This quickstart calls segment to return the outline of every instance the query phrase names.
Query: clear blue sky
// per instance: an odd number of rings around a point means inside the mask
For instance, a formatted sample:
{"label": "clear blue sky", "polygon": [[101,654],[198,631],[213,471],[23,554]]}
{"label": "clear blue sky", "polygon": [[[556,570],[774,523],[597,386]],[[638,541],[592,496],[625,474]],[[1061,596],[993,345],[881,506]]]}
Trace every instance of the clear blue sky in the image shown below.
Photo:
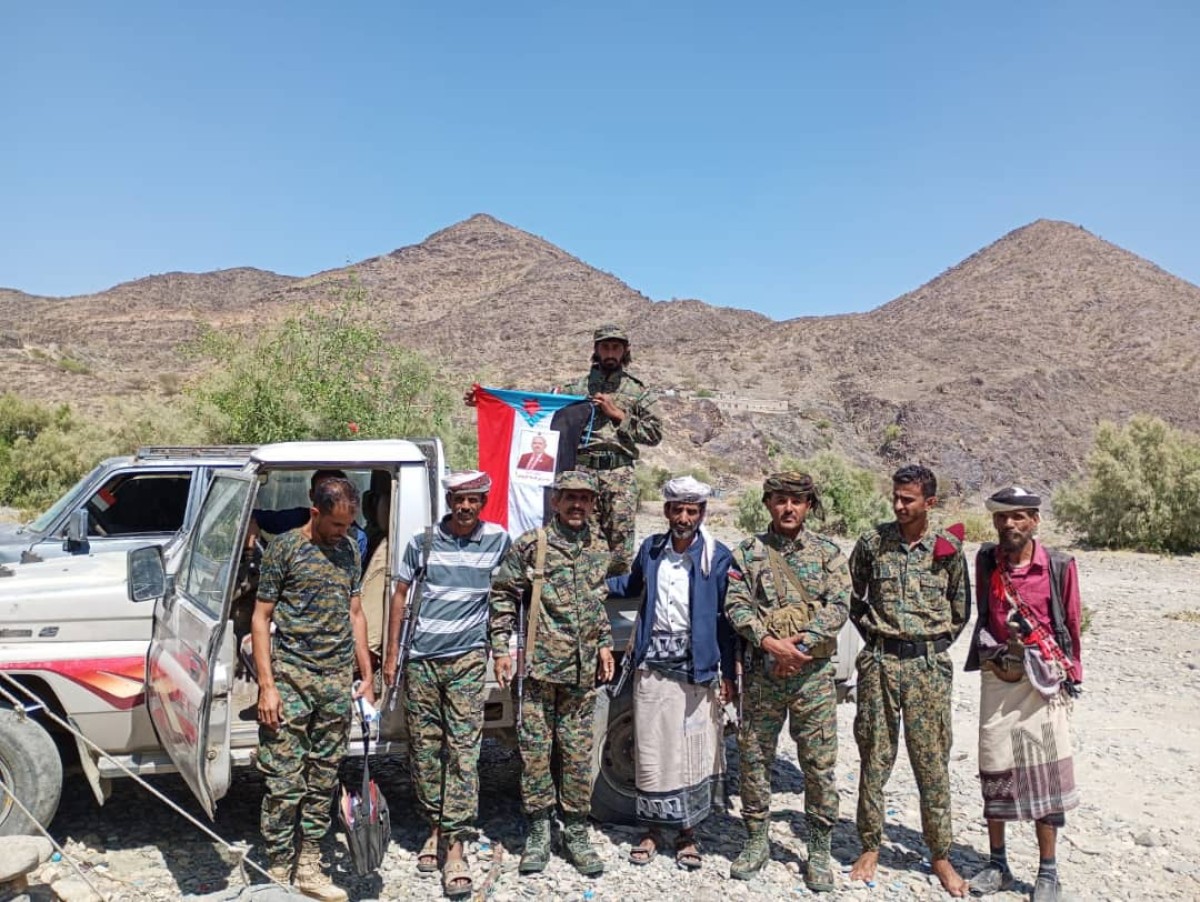
{"label": "clear blue sky", "polygon": [[0,285],[40,294],[83,294],[150,273],[250,266],[303,275],[393,250],[480,211],[536,233],[656,299],[685,297],[758,310],[776,317],[870,309],[920,284],[1011,229],[1041,217],[1074,221],[1196,283],[1200,280],[1200,6],[1195,0],[961,2],[594,3],[226,2],[38,2],[5,3],[0,14]]}

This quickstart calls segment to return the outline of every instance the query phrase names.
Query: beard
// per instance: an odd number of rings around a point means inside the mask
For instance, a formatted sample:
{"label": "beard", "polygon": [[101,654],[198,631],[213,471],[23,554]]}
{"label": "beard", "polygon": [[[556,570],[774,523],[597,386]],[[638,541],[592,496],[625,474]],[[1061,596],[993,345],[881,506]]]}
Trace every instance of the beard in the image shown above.
{"label": "beard", "polygon": [[670,532],[673,538],[683,540],[690,540],[694,538],[697,533],[699,528],[699,524],[683,526],[671,525]]}

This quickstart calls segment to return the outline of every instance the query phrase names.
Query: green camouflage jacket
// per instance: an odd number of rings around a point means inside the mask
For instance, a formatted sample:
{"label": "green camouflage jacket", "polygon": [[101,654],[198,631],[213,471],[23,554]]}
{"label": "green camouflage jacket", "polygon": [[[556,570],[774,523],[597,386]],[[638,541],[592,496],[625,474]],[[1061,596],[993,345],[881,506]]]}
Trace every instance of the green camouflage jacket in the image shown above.
{"label": "green camouflage jacket", "polygon": [[772,573],[768,546],[775,549],[792,569],[803,585],[813,606],[813,615],[800,634],[811,650],[824,643],[835,648],[838,634],[847,617],[851,584],[845,558],[836,544],[825,536],[803,530],[794,541],[769,530],[765,533],[744,540],[733,553],[726,600],[726,615],[733,628],[755,648],[761,648],[763,639],[769,634],[767,619],[783,605],[803,605],[799,592],[785,575]]}
{"label": "green camouflage jacket", "polygon": [[586,396],[602,393],[612,396],[614,403],[626,413],[619,426],[597,408],[589,439],[582,443],[579,450],[590,452],[619,453],[636,460],[639,454],[637,445],[657,446],[662,438],[662,424],[653,410],[655,398],[639,379],[622,369],[608,376],[597,366],[593,366],[587,376],[560,386],[561,393]]}
{"label": "green camouflage jacket", "polygon": [[263,554],[257,598],[276,604],[272,616],[276,629],[273,644],[273,660],[300,665],[316,672],[334,671],[354,664],[354,640],[350,615],[350,599],[361,592],[361,565],[357,543],[343,536],[334,547],[318,546],[296,529],[277,536],[267,547]]}
{"label": "green camouflage jacket", "polygon": [[[583,686],[593,685],[600,648],[612,648],[611,629],[604,603],[608,595],[606,581],[611,555],[604,540],[594,537],[587,526],[576,532],[564,527],[556,518],[546,527],[547,545],[541,606],[532,657],[527,660],[529,677],[547,682]],[[506,553],[492,581],[490,597],[490,645],[495,655],[509,654],[509,640],[515,628],[519,600],[528,598],[536,555],[537,529],[522,534]]]}
{"label": "green camouflage jacket", "polygon": [[[970,618],[970,583],[961,542],[950,533],[930,530],[910,548],[906,548],[896,522],[878,525],[860,537],[851,554],[849,566],[853,585],[850,618],[862,635],[905,640],[931,640],[946,636],[957,638]],[[935,556],[934,549],[939,535],[949,543],[954,552]]]}

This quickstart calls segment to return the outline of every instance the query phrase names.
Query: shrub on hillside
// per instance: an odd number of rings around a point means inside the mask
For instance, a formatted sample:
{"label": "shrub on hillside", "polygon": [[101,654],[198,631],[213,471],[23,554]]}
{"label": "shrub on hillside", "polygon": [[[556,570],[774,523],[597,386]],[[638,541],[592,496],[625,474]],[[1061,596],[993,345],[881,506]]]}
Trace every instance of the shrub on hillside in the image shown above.
{"label": "shrub on hillside", "polygon": [[1155,417],[1136,416],[1122,429],[1111,423],[1101,423],[1086,462],[1086,476],[1059,489],[1052,497],[1057,520],[1076,531],[1086,543],[1102,547],[1180,553],[1200,551],[1200,436],[1177,430]]}
{"label": "shrub on hillside", "polygon": [[310,439],[383,438],[435,435],[443,437],[453,466],[474,465],[476,439],[460,414],[459,390],[472,382],[470,373],[459,372],[449,380],[421,355],[396,345],[372,325],[365,290],[352,284],[338,305],[327,311],[308,310],[250,338],[205,330],[193,350],[217,364],[191,391],[210,442],[257,443]]}
{"label": "shrub on hillside", "polygon": [[770,521],[770,517],[762,501],[762,488],[756,487],[744,491],[739,497],[737,504],[737,510],[736,523],[739,529],[748,534],[756,534],[765,530]]}
{"label": "shrub on hillside", "polygon": [[811,474],[824,507],[824,516],[813,525],[824,532],[842,536],[856,537],[878,523],[892,519],[891,508],[880,477],[868,470],[855,466],[834,452],[827,451],[803,462],[789,461],[784,469],[795,469]]}

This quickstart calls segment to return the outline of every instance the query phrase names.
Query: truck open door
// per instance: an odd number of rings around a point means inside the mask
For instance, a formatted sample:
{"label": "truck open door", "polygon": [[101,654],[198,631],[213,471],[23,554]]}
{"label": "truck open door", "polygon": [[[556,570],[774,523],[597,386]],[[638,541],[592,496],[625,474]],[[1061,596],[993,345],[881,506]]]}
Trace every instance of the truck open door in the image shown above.
{"label": "truck open door", "polygon": [[161,744],[210,817],[229,786],[231,774],[230,739],[234,652],[229,610],[256,483],[249,473],[216,473],[183,552],[174,583],[156,603],[146,673],[148,711]]}

